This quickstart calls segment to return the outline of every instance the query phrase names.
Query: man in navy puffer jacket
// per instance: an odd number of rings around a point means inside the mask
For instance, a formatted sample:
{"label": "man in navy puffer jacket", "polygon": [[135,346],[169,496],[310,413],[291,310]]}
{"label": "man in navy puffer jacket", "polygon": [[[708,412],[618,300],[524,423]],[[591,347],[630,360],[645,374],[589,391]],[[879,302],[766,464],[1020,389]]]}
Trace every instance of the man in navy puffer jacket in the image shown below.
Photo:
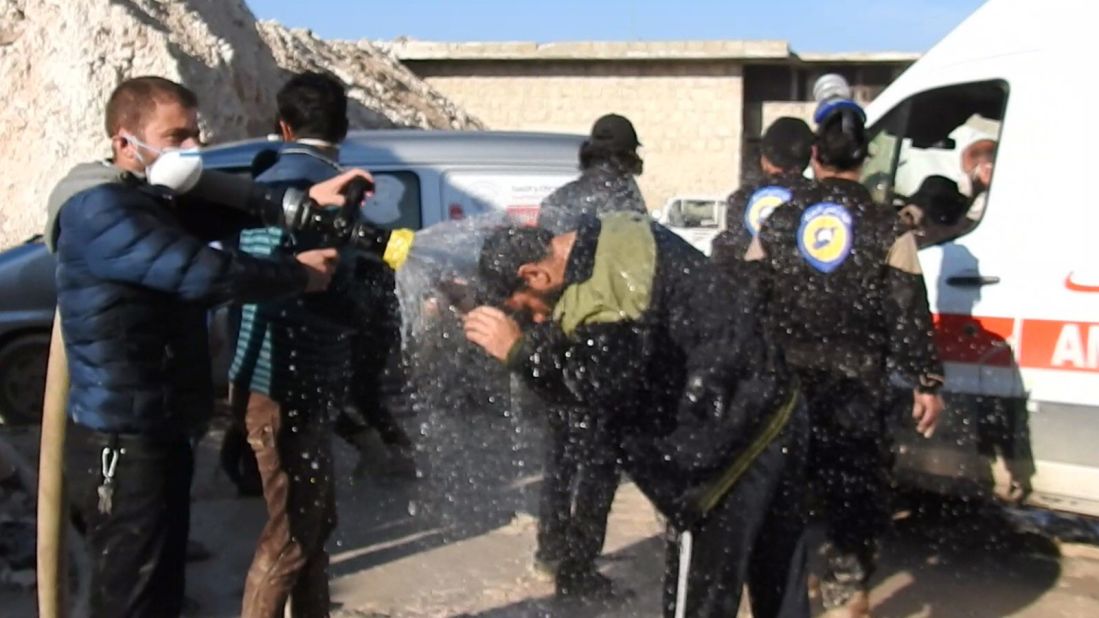
{"label": "man in navy puffer jacket", "polygon": [[211,248],[208,244],[240,221],[210,219],[211,210],[180,203],[169,194],[144,182],[144,173],[164,149],[195,147],[199,135],[196,96],[181,85],[158,77],[143,77],[125,81],[110,95],[105,120],[116,167],[123,171],[121,182],[102,184],[73,195],[61,208],[56,248],[58,301],[71,376],[68,411],[72,422],[66,458],[73,499],[85,522],[93,569],[92,617],[175,617],[181,613],[192,466],[189,432],[212,408],[212,395],[205,320],[206,309],[219,302],[275,299],[327,288],[337,256],[332,248],[306,252],[291,258],[264,260]]}

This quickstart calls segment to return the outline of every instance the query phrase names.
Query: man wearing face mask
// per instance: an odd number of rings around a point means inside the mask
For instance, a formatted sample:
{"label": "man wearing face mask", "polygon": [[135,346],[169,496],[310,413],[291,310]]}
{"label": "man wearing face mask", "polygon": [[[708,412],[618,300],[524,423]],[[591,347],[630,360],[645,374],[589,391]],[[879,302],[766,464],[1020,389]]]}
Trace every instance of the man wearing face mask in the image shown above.
{"label": "man wearing face mask", "polygon": [[231,214],[216,218],[210,209],[181,203],[170,191],[145,183],[146,172],[165,151],[195,147],[198,143],[197,98],[180,84],[158,77],[138,77],[119,84],[106,105],[106,128],[114,155],[110,165],[94,185],[61,201],[47,236],[56,248],[58,302],[71,378],[66,466],[73,501],[85,525],[92,569],[92,617],[171,617],[180,615],[184,588],[184,560],[188,529],[192,467],[191,432],[211,411],[213,398],[206,331],[206,311],[211,305],[232,300],[258,301],[326,289],[334,268],[335,251],[327,248],[277,260],[263,260],[210,248],[209,243],[227,232]]}

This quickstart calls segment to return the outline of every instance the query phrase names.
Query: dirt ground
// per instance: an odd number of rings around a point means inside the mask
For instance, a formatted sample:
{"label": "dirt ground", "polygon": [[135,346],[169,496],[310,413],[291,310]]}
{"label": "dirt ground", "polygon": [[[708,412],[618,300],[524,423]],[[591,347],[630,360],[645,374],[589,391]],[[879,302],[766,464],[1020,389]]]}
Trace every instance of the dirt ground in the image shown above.
{"label": "dirt ground", "polygon": [[[420,424],[419,446],[424,478],[414,481],[350,477],[356,454],[344,443],[337,444],[340,527],[330,542],[332,586],[336,617],[476,617],[495,618],[557,616],[658,617],[663,546],[662,523],[633,485],[624,484],[617,494],[601,567],[623,590],[617,599],[596,606],[555,601],[551,583],[531,571],[541,466],[541,433],[538,422],[491,413],[461,417],[428,419]],[[921,499],[900,514],[883,545],[881,566],[875,577],[872,601],[876,617],[1058,617],[1099,616],[1099,545],[1059,542],[1047,531],[1021,531],[1006,525],[998,514],[973,508],[951,508],[946,515],[935,500]],[[192,537],[212,550],[213,558],[189,566],[188,596],[198,603],[194,615],[213,618],[238,616],[244,576],[265,513],[260,499],[241,499],[216,464],[218,435],[211,435],[201,446],[195,480]],[[0,617],[35,616],[33,590],[0,589]],[[33,458],[34,433],[20,432],[5,436]]]}

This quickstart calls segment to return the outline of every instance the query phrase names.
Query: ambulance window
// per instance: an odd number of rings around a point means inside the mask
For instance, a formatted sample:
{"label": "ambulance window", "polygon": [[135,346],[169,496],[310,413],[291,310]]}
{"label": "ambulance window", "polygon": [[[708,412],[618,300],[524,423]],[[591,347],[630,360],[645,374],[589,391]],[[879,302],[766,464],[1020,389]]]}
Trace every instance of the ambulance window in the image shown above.
{"label": "ambulance window", "polygon": [[373,173],[375,180],[375,196],[366,202],[362,208],[362,215],[365,220],[391,229],[400,228],[418,229],[422,227],[422,215],[419,178],[413,171],[382,171]]}
{"label": "ambulance window", "polygon": [[1000,80],[951,86],[917,94],[899,105],[871,129],[871,152],[863,173],[863,180],[877,200],[894,206],[914,228],[922,246],[943,243],[967,234],[980,224],[990,192],[997,146],[1008,94],[1007,84]]}

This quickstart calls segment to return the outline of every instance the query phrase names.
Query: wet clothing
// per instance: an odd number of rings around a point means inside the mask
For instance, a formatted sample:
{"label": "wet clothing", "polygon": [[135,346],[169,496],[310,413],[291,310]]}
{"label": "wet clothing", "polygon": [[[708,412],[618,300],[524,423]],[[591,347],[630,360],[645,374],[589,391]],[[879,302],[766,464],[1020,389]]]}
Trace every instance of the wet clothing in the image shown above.
{"label": "wet clothing", "polygon": [[[90,618],[172,617],[181,615],[185,586],[185,561],[190,513],[190,491],[193,468],[193,455],[190,443],[182,438],[164,441],[133,435],[103,434],[71,422],[67,433],[65,463],[67,490],[76,513],[82,523],[91,563]],[[103,483],[102,454],[104,447],[125,449],[115,468],[111,512],[107,516],[100,511],[98,489]]]}
{"label": "wet clothing", "polygon": [[237,411],[243,406],[248,441],[256,455],[268,516],[247,575],[241,617],[246,618],[282,618],[288,596],[291,602],[291,615],[295,618],[327,617],[329,613],[328,558],[324,545],[336,524],[336,513],[330,433],[331,427],[325,410],[309,409],[310,401],[285,406],[262,394],[233,389],[231,404]]}
{"label": "wet clothing", "polygon": [[[582,406],[551,404],[546,411],[549,420],[549,440],[543,471],[544,482],[540,503],[537,559],[559,563],[558,573],[563,580],[583,577],[595,570],[594,562],[602,551],[610,508],[618,485],[617,452],[617,430],[604,422],[595,430],[589,430],[586,424],[601,416]],[[575,229],[586,217],[599,216],[614,212],[646,213],[647,209],[633,175],[625,172],[610,162],[594,163],[576,180],[561,187],[544,200],[539,211],[538,225],[558,234]]]}
{"label": "wet clothing", "polygon": [[[242,607],[243,618],[281,618],[289,597],[293,617],[329,616],[329,601],[326,542],[335,525],[334,486],[331,458],[331,421],[345,403],[350,375],[354,306],[343,292],[353,275],[347,259],[339,267],[328,290],[278,302],[243,306],[235,358],[230,369],[230,406],[254,454],[268,516],[248,573]],[[305,189],[340,173],[332,152],[292,142],[281,149],[277,161],[256,178],[257,182]],[[309,238],[293,236],[279,228],[247,230],[240,235],[241,250],[257,255],[288,255],[317,246]]]}
{"label": "wet clothing", "polygon": [[712,246],[712,258],[715,262],[724,266],[733,267],[743,261],[743,257],[762,224],[776,208],[789,203],[795,192],[807,190],[811,185],[811,181],[799,173],[785,173],[774,176],[767,177],[757,182],[746,185],[729,195],[727,202],[725,229],[714,238]]}
{"label": "wet clothing", "polygon": [[[752,617],[802,617],[811,615],[805,587],[806,574],[805,505],[805,464],[808,448],[808,418],[802,414],[792,419],[784,434],[767,446],[714,513],[692,529],[691,565],[686,588],[686,616],[737,616],[744,584],[749,587]],[[668,618],[675,616],[677,596],[681,536],[670,529],[666,549],[664,615]]]}
{"label": "wet clothing", "polygon": [[412,441],[396,417],[404,398],[405,373],[401,355],[401,318],[394,271],[384,264],[374,259],[359,259],[355,269],[356,282],[349,290],[357,311],[356,330],[351,347],[353,363],[350,385],[349,402],[358,414],[356,418],[344,410],[335,422],[336,434],[350,443],[354,435],[366,431],[377,431],[384,444],[394,447],[412,448]]}
{"label": "wet clothing", "polygon": [[873,384],[884,384],[889,371],[895,370],[915,384],[931,390],[942,384],[943,370],[933,340],[933,326],[914,238],[892,209],[875,204],[866,188],[854,181],[828,178],[809,190],[795,193],[790,208],[779,208],[768,219],[757,238],[759,244],[750,248],[751,258],[762,264],[761,274],[768,297],[769,320],[790,365],[800,370],[815,369]]}
{"label": "wet clothing", "polygon": [[582,577],[591,572],[604,544],[608,517],[619,482],[617,435],[609,430],[607,421],[582,406],[554,406],[545,411],[549,422],[549,441],[546,447],[537,536],[538,546],[536,558],[545,562],[558,564],[558,572],[563,578]]}
{"label": "wet clothing", "polygon": [[[192,205],[176,208],[172,199],[154,188],[136,182],[103,184],[76,194],[66,202],[59,215],[57,289],[71,376],[69,414],[75,422],[99,431],[172,438],[190,431],[210,413],[213,398],[205,312],[212,305],[235,298],[275,298],[299,293],[305,288],[307,277],[304,267],[292,260],[260,260],[208,247],[213,227],[203,230],[190,222]],[[218,217],[218,213],[206,212],[205,217]]]}
{"label": "wet clothing", "polygon": [[[599,412],[612,430],[619,432],[624,469],[677,530],[695,529],[736,512],[721,507],[772,442],[787,439],[805,412],[776,346],[766,337],[755,308],[758,300],[753,286],[738,287],[685,240],[640,214],[617,213],[582,221],[568,260],[563,293],[554,308],[554,319],[527,329],[508,355],[507,365],[548,401],[575,401]],[[780,476],[797,465],[790,454],[778,452],[779,463],[765,473]],[[769,568],[787,572],[789,564],[771,564]],[[804,580],[797,584],[804,595]]]}
{"label": "wet clothing", "polygon": [[811,486],[821,497],[827,521],[825,572],[820,580],[826,608],[843,607],[855,594],[865,591],[875,565],[877,541],[888,522],[888,445],[884,415],[888,408],[889,374],[895,371],[919,388],[933,393],[942,383],[942,367],[933,343],[932,323],[914,238],[892,209],[875,204],[866,189],[855,181],[827,178],[810,189],[796,193],[789,207],[777,209],[762,227],[747,256],[757,263],[769,323],[775,336],[783,345],[789,365],[797,372],[809,407],[812,428],[809,465]]}
{"label": "wet clothing", "polygon": [[609,162],[599,162],[584,170],[579,178],[559,188],[544,199],[540,207],[537,225],[558,234],[575,229],[585,217],[598,216],[614,212],[628,212],[647,213],[644,200],[633,175],[620,169],[617,165]]}
{"label": "wet clothing", "polygon": [[[270,303],[243,306],[236,353],[230,369],[230,383],[282,401],[308,393],[313,397],[320,393],[330,398],[333,405],[341,404],[346,397],[346,388],[351,368],[351,338],[354,328],[353,318],[354,308],[344,291],[354,277],[353,262],[348,255],[339,267],[328,290]],[[335,176],[341,171],[331,154],[314,147],[291,143],[281,149],[277,162],[256,178],[259,183],[304,189]],[[240,236],[240,250],[256,256],[283,256],[318,247],[313,239],[272,228],[245,230]]]}
{"label": "wet clothing", "polygon": [[[207,418],[214,404],[205,313],[211,305],[235,298],[258,300],[300,293],[308,279],[303,266],[289,260],[265,261],[211,248],[207,243],[236,231],[248,222],[238,214],[194,200],[178,200],[133,176],[98,166],[92,174],[63,180],[50,199],[58,205],[50,234],[56,239],[58,300],[71,376],[69,416],[73,420],[67,465],[78,513],[84,525],[92,563],[92,616],[177,617],[182,608],[192,469],[191,435]],[[111,499],[101,502],[100,490]]]}
{"label": "wet clothing", "polygon": [[[230,371],[234,417],[241,419],[255,457],[269,515],[247,578],[242,615],[247,618],[279,618],[289,595],[294,617],[327,616],[329,604],[325,542],[335,526],[334,487],[331,465],[331,439],[334,419],[346,439],[365,428],[344,415],[349,395],[366,418],[377,418],[392,440],[407,439],[380,400],[380,381],[397,333],[392,275],[383,264],[369,263],[346,250],[328,291],[274,303],[244,306],[236,356]],[[277,161],[256,177],[257,182],[304,189],[339,174],[335,150],[292,142],[281,149]],[[316,247],[316,240],[300,234],[292,236],[276,227],[243,232],[239,240],[242,250],[260,255],[289,254]]]}
{"label": "wet clothing", "polygon": [[[842,607],[858,592],[865,590],[869,579],[875,572],[879,539],[889,524],[891,501],[889,471],[891,467],[891,444],[884,430],[884,414],[890,409],[888,401],[861,382],[810,372],[802,372],[803,386],[810,409],[812,428],[809,455],[809,482],[823,515],[825,527],[824,572],[820,579],[822,598],[827,607]],[[846,430],[845,419],[873,419],[872,424],[859,431]]]}

